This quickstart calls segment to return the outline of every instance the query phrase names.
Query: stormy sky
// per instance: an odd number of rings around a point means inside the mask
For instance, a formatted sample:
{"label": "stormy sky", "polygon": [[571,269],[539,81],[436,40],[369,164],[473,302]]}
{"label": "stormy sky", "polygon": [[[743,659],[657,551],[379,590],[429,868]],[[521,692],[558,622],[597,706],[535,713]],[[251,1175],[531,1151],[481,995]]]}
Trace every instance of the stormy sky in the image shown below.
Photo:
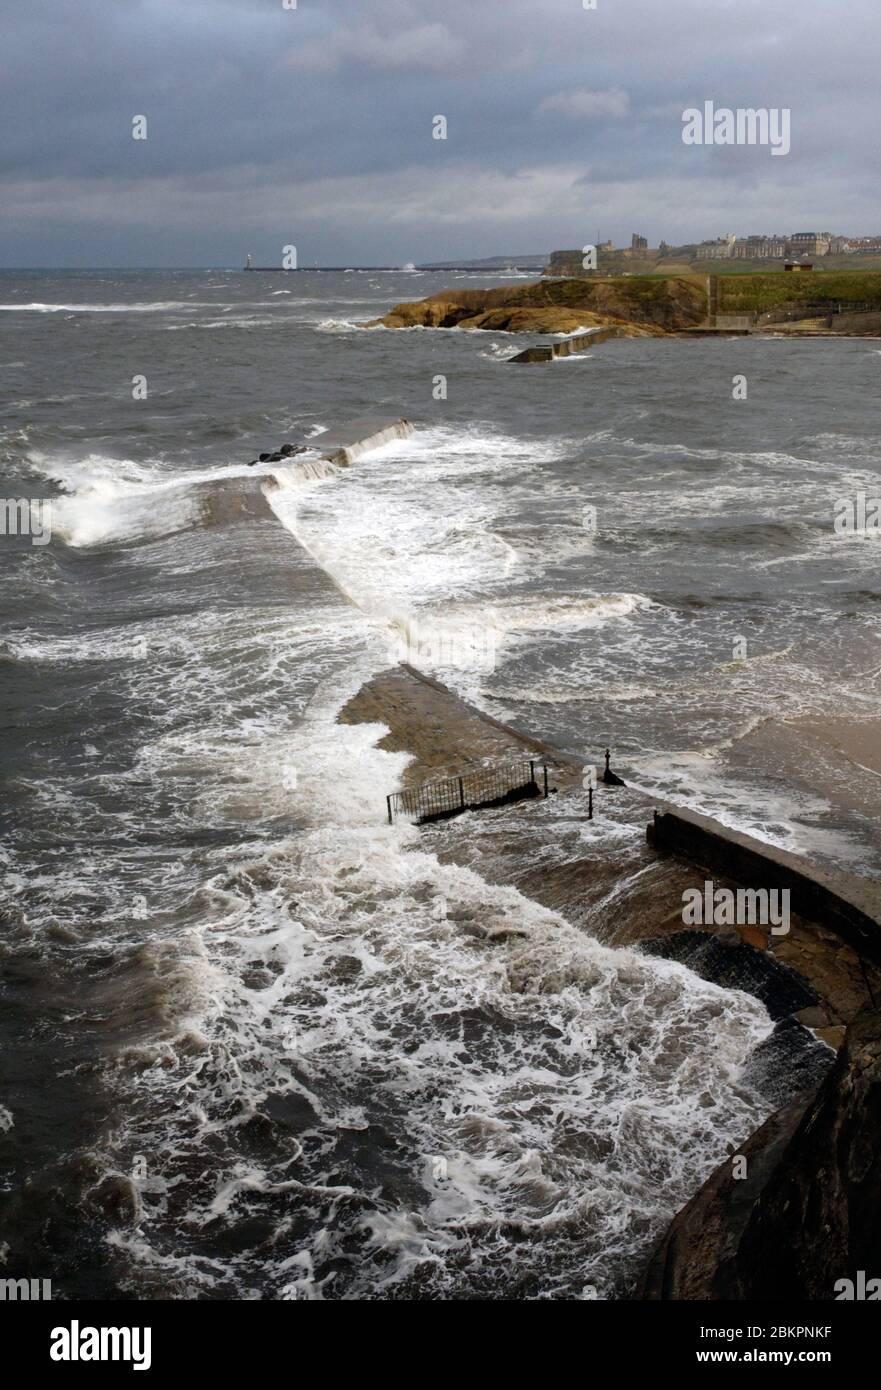
{"label": "stormy sky", "polygon": [[[596,10],[574,0],[313,0],[283,0],[0,0],[0,266],[238,266],[247,251],[261,264],[279,264],[284,245],[296,244],[300,264],[377,264],[543,251],[611,237],[620,245],[635,231],[674,242],[722,234],[806,230],[881,233],[878,162],[881,103],[877,73],[881,20],[880,0],[596,0]],[[692,147],[682,144],[682,112],[707,100],[726,107],[790,107],[793,145],[787,157],[772,157],[769,148]],[[146,116],[147,140],[132,139],[132,117]],[[432,139],[433,117],[447,118],[447,140]]]}

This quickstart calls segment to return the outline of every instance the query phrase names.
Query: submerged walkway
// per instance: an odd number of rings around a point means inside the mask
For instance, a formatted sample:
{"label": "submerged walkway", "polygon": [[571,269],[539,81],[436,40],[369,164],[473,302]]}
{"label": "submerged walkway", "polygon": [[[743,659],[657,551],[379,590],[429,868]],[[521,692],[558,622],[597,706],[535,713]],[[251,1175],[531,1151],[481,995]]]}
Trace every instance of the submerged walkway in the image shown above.
{"label": "submerged walkway", "polygon": [[[881,972],[868,963],[867,967],[833,929],[793,913],[789,935],[772,937],[766,928],[707,926],[685,930],[682,918],[683,893],[713,876],[719,888],[744,882],[701,867],[697,857],[659,853],[647,843],[646,830],[658,801],[631,787],[596,789],[594,819],[589,822],[583,766],[592,760],[601,775],[601,751],[579,758],[510,727],[473,707],[436,680],[402,664],[372,677],[338,714],[341,723],[381,723],[390,730],[378,743],[384,750],[409,752],[413,758],[402,779],[403,788],[415,788],[427,780],[525,757],[539,757],[551,767],[558,794],[548,800],[529,800],[420,829],[420,838],[441,860],[469,867],[491,882],[510,884],[612,947],[648,945],[653,952],[681,960],[706,978],[754,993],[774,989],[778,967],[794,972],[806,992],[795,1017],[835,1048],[840,1044],[845,1026],[867,1000],[867,980],[881,999]],[[385,788],[377,788],[377,821],[385,818]]]}

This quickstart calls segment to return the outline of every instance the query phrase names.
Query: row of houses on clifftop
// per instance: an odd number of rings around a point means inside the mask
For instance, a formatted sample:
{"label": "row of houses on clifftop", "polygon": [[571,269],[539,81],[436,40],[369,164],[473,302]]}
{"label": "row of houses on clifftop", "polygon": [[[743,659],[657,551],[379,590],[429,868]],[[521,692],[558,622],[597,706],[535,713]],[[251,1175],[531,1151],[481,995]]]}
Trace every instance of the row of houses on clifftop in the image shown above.
{"label": "row of houses on clifftop", "polygon": [[836,256],[881,256],[881,237],[848,237],[825,232],[799,232],[789,235],[754,235],[739,237],[734,233],[712,240],[675,246],[662,241],[657,249],[651,249],[645,236],[634,232],[629,247],[615,248],[611,240],[596,243],[599,262],[589,267],[585,253],[591,248],[552,251],[545,273],[554,276],[580,276],[592,269],[600,269],[612,274],[633,273],[630,267],[643,271],[665,261],[696,263],[730,260],[779,263],[780,268],[804,267],[819,259]]}
{"label": "row of houses on clifftop", "polygon": [[844,254],[853,249],[848,238],[825,233],[804,232],[793,234],[787,237],[776,235],[753,235],[740,239],[735,234],[698,244],[695,253],[696,260],[739,259],[782,259],[809,256],[817,257]]}

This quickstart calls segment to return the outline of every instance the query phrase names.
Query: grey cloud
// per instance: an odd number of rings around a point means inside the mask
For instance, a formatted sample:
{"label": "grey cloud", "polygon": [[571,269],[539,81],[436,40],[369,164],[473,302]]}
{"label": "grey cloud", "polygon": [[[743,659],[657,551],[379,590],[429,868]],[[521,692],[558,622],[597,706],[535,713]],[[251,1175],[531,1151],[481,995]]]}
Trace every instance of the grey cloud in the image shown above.
{"label": "grey cloud", "polygon": [[382,32],[371,24],[355,28],[344,27],[325,39],[314,39],[292,46],[283,57],[281,66],[289,70],[316,73],[334,73],[344,66],[373,68],[379,70],[417,72],[444,72],[463,58],[465,48],[463,39],[452,35],[443,23],[435,22],[411,28]]}
{"label": "grey cloud", "polygon": [[[443,5],[405,0],[300,0],[296,11],[269,0],[30,0],[2,13],[0,50],[0,264],[237,264],[246,249],[268,258],[289,240],[317,248],[309,260],[386,262],[581,244],[601,229],[619,241],[638,227],[655,240],[814,224],[858,232],[878,231],[875,137],[880,104],[871,57],[881,36],[878,0],[848,0],[847,21],[825,0],[745,0],[734,6],[691,0],[600,0],[597,11],[585,11],[576,0],[446,0]],[[681,111],[710,97],[722,105],[791,107],[792,154],[773,161],[765,149],[688,149],[681,143]],[[449,118],[449,140],[431,140],[431,118],[440,112]],[[149,139],[131,140],[132,115],[147,114]]]}
{"label": "grey cloud", "polygon": [[542,99],[537,108],[538,114],[557,113],[572,119],[581,119],[607,116],[622,119],[630,110],[630,100],[628,94],[620,88],[613,88],[606,91],[593,91],[583,88],[575,88],[557,92]]}

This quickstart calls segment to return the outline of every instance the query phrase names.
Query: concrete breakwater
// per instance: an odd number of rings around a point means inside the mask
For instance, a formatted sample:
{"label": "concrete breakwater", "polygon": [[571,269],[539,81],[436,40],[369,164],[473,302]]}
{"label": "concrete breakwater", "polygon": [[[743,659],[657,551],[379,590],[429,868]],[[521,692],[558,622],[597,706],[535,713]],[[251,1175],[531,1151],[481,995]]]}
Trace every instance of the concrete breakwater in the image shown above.
{"label": "concrete breakwater", "polygon": [[[495,883],[508,883],[602,942],[668,955],[729,988],[746,990],[765,1000],[776,1026],[750,1063],[752,1076],[767,1072],[773,1115],[736,1150],[747,1159],[748,1179],[737,1181],[728,1156],[674,1219],[661,1239],[633,1296],[645,1299],[834,1297],[834,1280],[866,1268],[881,1213],[877,1165],[869,1159],[878,1146],[881,1085],[881,1013],[873,1008],[870,991],[881,1001],[881,977],[874,966],[873,935],[881,933],[874,884],[829,872],[691,811],[666,806],[641,837],[603,836],[605,821],[646,826],[653,801],[635,788],[599,789],[598,833],[585,839],[575,829],[584,813],[580,758],[562,753],[468,705],[437,681],[401,665],[372,679],[339,715],[341,721],[381,724],[388,730],[379,746],[410,753],[415,759],[405,774],[405,786],[424,778],[537,750],[552,764],[560,797],[508,809],[503,825],[493,828],[491,811],[480,835],[463,822],[426,828],[440,860],[472,868]],[[794,914],[790,935],[763,942],[709,925],[689,934],[682,931],[682,890],[705,877],[707,870],[730,882],[791,888]],[[685,935],[700,939],[704,960],[680,949]],[[547,855],[548,839],[565,843],[558,857]],[[817,1036],[842,1049],[833,1066],[834,1052],[820,1045]],[[711,966],[724,956],[722,977]],[[863,972],[856,951],[870,960]]]}
{"label": "concrete breakwater", "polygon": [[[414,432],[414,426],[402,417],[369,416],[358,418],[303,441],[308,452],[265,465],[269,470],[217,479],[196,485],[192,494],[198,508],[198,524],[215,526],[246,519],[277,520],[268,499],[277,492],[295,491],[305,485],[332,478],[370,451],[395,440],[406,438]],[[197,524],[190,518],[188,525]]]}
{"label": "concrete breakwater", "polygon": [[[508,840],[508,874],[522,890],[611,946],[639,946],[681,961],[706,978],[768,998],[770,992],[792,1005],[770,1010],[776,1019],[791,1014],[832,1047],[840,1045],[845,1028],[867,1001],[867,980],[881,1000],[881,979],[871,947],[871,933],[881,934],[873,905],[874,884],[851,875],[825,873],[803,860],[685,809],[669,808],[645,830],[655,802],[634,786],[607,788],[599,781],[596,826],[601,827],[614,805],[616,820],[632,826],[632,838],[605,843],[601,835],[583,843],[556,868],[543,861],[538,843],[545,831],[556,836],[563,822],[541,829],[539,812],[528,808],[520,819],[519,840]],[[428,779],[536,755],[551,766],[561,808],[577,822],[588,814],[581,757],[559,750],[474,708],[434,679],[404,664],[375,677],[341,713],[341,721],[381,723],[390,731],[378,746],[411,754],[414,760],[403,774],[403,787],[416,787]],[[683,931],[683,893],[704,884],[708,870],[722,880],[750,889],[791,887],[793,920],[788,934],[773,937],[748,926],[739,932],[707,922],[697,931]],[[383,815],[382,797],[377,798],[377,816]]]}
{"label": "concrete breakwater", "polygon": [[359,418],[343,426],[332,429],[317,437],[312,443],[320,452],[322,458],[339,466],[347,466],[367,452],[398,439],[406,438],[413,433],[413,424],[401,417],[396,418],[373,416]]}
{"label": "concrete breakwater", "polygon": [[617,337],[625,336],[619,328],[591,329],[581,334],[577,334],[552,344],[536,346],[525,349],[509,360],[515,363],[525,363],[546,362],[580,353],[595,345]]}
{"label": "concrete breakwater", "polygon": [[[541,750],[554,765],[560,797],[505,808],[505,822],[494,827],[490,811],[485,834],[475,834],[471,818],[425,829],[440,862],[467,866],[492,883],[514,885],[528,898],[561,912],[570,924],[611,945],[652,946],[704,974],[692,958],[678,953],[682,924],[682,890],[707,869],[748,886],[791,887],[795,911],[819,925],[806,928],[796,921],[784,947],[773,945],[774,956],[814,991],[782,1009],[761,1063],[778,1080],[782,1050],[796,1034],[796,1070],[801,1079],[807,1042],[831,1061],[835,1054],[811,1040],[806,1028],[831,1024],[843,1037],[849,1025],[844,1059],[824,1082],[812,1070],[810,1104],[822,1084],[825,1133],[835,1132],[840,1115],[844,1142],[835,1168],[837,1228],[842,1233],[835,1255],[845,1274],[859,1254],[841,1214],[853,1208],[865,1223],[872,1218],[872,1187],[852,1175],[860,1169],[860,1155],[876,1143],[877,1113],[855,1111],[848,1097],[862,1056],[863,1015],[854,1023],[871,987],[881,999],[877,976],[870,966],[864,984],[853,950],[873,961],[873,933],[879,930],[872,884],[853,885],[695,813],[666,808],[645,836],[653,802],[634,788],[600,790],[599,821],[634,826],[634,834],[582,834],[585,799],[579,759],[558,752],[468,706],[436,682],[400,666],[371,679],[340,713],[340,722],[384,725],[380,747],[410,753],[417,761],[405,772],[405,784],[514,756],[526,748]],[[750,1239],[756,1242],[748,1270],[759,1268],[778,1245],[809,1250],[824,1239],[815,1201],[822,1186],[822,1158],[809,1125],[792,1149],[793,1129],[808,1112],[791,1104],[796,1091],[789,1086],[785,1107],[741,1146],[755,1156],[755,1176],[774,1170],[784,1190],[813,1195],[799,1211],[799,1230],[794,1230],[785,1197],[774,1199],[767,1236],[758,1216]],[[369,418],[310,441],[328,467],[344,466],[360,453],[411,432],[407,421]],[[709,1249],[708,1224],[697,1216],[676,1247],[682,1255],[661,1255],[661,1281],[645,1285],[644,1297],[689,1297],[675,1270],[685,1270]],[[724,942],[727,987],[749,991],[768,962],[773,947],[745,939]],[[755,1190],[735,1182],[731,1202],[716,1219],[720,1242],[741,1240],[727,1213],[741,1210]],[[703,1287],[711,1289],[717,1262],[713,1251],[705,1258]],[[702,1187],[688,1209],[697,1214],[709,1194]],[[547,845],[565,840],[562,854],[547,854]],[[824,1020],[798,1017],[825,1008]],[[699,935],[713,943],[717,933],[709,926]],[[765,1130],[775,1138],[765,1158]],[[382,815],[382,788],[377,788],[377,812]],[[879,1093],[869,1077],[869,1100]],[[776,1095],[767,1108],[784,1103]]]}
{"label": "concrete breakwater", "polygon": [[367,416],[358,418],[345,425],[334,427],[313,439],[304,442],[316,452],[315,456],[301,458],[297,457],[276,467],[272,476],[261,479],[264,492],[294,487],[306,481],[315,481],[332,476],[338,468],[349,466],[366,453],[398,439],[406,438],[413,433],[414,426],[402,417]]}

